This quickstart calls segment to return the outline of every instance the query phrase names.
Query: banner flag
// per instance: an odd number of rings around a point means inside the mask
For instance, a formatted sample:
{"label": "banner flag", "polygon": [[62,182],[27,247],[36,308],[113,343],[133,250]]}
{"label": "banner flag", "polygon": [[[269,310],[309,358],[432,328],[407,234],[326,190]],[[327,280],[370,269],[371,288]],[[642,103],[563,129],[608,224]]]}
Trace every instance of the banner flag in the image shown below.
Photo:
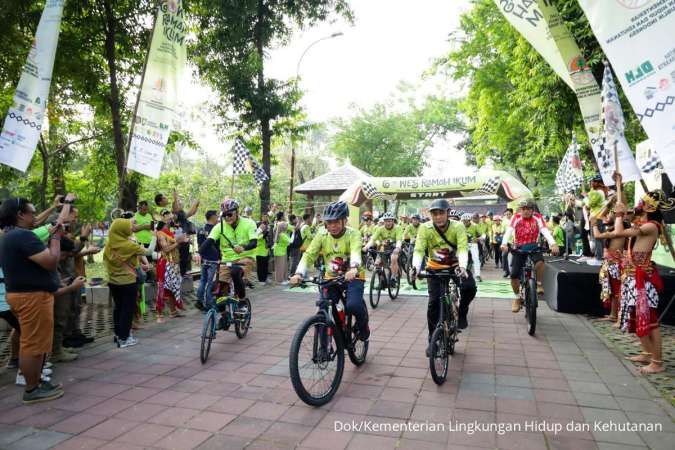
{"label": "banner flag", "polygon": [[564,156],[556,175],[555,182],[558,193],[562,194],[575,191],[580,188],[583,182],[583,175],[582,166],[577,146],[576,136],[573,136],[573,140],[571,144],[568,148]]}
{"label": "banner flag", "polygon": [[269,178],[263,169],[262,169],[241,140],[237,138],[233,146],[233,176],[248,173],[253,173],[255,182],[259,185],[262,185],[265,181],[269,180]]}
{"label": "banner flag", "polygon": [[17,169],[25,173],[28,168],[38,143],[46,110],[63,12],[64,0],[47,0],[29,53],[13,98],[13,103],[8,112],[0,138],[0,163]]}
{"label": "banner flag", "polygon": [[187,32],[183,0],[162,0],[158,7],[155,25],[136,112],[133,122],[127,164],[127,168],[154,178],[159,178],[166,147],[171,130],[180,128],[177,111],[179,86],[186,63],[186,47],[185,40]]}
{"label": "banner flag", "polygon": [[578,0],[604,52],[611,63],[627,97],[649,138],[653,148],[660,158],[662,164],[671,181],[675,180],[675,51],[673,35],[675,28],[675,0]]}
{"label": "banner flag", "polygon": [[606,174],[610,178],[616,169],[614,150],[616,144],[619,163],[619,170],[626,180],[633,181],[640,178],[640,171],[624,136],[625,121],[619,97],[609,64],[605,62],[602,86],[602,123],[603,127],[602,140],[602,149],[598,157],[598,166],[604,180]]}
{"label": "banner flag", "polygon": [[[583,56],[555,6],[549,0],[518,0],[514,1],[495,0],[499,10],[505,17],[542,56],[550,64],[553,69],[574,91],[577,97],[584,121],[585,126],[594,155],[599,166],[602,156],[601,123],[600,119],[601,109],[601,93],[600,88]],[[614,184],[610,172],[600,170],[606,185],[610,186]],[[639,179],[639,173],[625,176],[623,181],[633,181]],[[628,149],[619,147],[619,160],[631,157],[623,153]],[[526,20],[513,20],[514,11],[518,11]],[[565,67],[567,76],[560,75],[561,67]],[[513,10],[509,12],[507,6],[511,3],[515,4]],[[553,42],[556,51],[552,52],[552,46]],[[542,42],[548,43],[544,48]]]}

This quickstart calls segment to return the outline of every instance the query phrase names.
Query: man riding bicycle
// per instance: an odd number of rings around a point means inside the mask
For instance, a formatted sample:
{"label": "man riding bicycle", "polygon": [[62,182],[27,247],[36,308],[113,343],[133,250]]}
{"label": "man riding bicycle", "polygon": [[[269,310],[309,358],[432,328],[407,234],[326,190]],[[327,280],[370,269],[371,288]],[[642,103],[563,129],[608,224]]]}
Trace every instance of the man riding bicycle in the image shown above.
{"label": "man riding bicycle", "polygon": [[[209,235],[200,248],[219,243],[221,262],[219,272],[219,281],[228,284],[232,281],[234,285],[234,297],[241,301],[246,297],[245,282],[254,265],[258,235],[256,223],[251,219],[240,216],[238,212],[239,206],[238,201],[231,199],[225,199],[221,205],[221,218],[220,223],[215,225]],[[229,268],[227,263],[237,264]],[[221,317],[221,325],[224,318]]]}
{"label": "man riding bicycle", "polygon": [[421,220],[419,215],[413,215],[411,218],[411,223],[407,225],[407,226],[404,230],[403,236],[403,240],[414,244],[414,242],[418,234],[420,227],[420,222]]}
{"label": "man riding bicycle", "polygon": [[[448,212],[450,206],[448,201],[444,199],[436,199],[431,204],[429,210],[433,221],[421,224],[416,243],[413,259],[413,266],[415,270],[413,278],[420,272],[425,254],[428,259],[427,267],[431,269],[458,267],[462,281],[459,287],[460,297],[458,325],[459,329],[464,329],[468,326],[467,318],[469,306],[476,294],[476,285],[471,272],[467,271],[468,256],[467,235],[464,227],[460,222],[448,220]],[[429,339],[435,328],[439,317],[440,299],[443,294],[441,280],[430,278],[428,282],[429,301],[427,315]]]}
{"label": "man riding bicycle", "polygon": [[[381,217],[385,225],[377,228],[366,245],[364,246],[363,251],[366,252],[375,245],[379,251],[392,251],[392,256],[390,259],[390,267],[392,271],[392,279],[398,274],[398,254],[402,245],[403,233],[402,229],[396,224],[394,215],[389,212],[385,212]],[[375,264],[379,267],[383,262],[378,254]]]}
{"label": "man riding bicycle", "polygon": [[[540,234],[544,237],[550,246],[551,252],[555,255],[559,254],[559,249],[553,237],[547,227],[541,214],[535,212],[535,202],[529,199],[520,202],[518,213],[513,216],[503,237],[501,248],[502,252],[506,252],[509,248],[506,244],[513,235],[513,248],[523,251],[527,251],[538,248],[538,239]],[[520,280],[521,271],[528,255],[513,252],[510,273],[512,290],[516,296],[512,303],[512,312],[518,313],[522,306],[522,300],[519,296]],[[544,262],[542,252],[529,254],[534,264],[537,282],[537,294],[541,296],[544,292],[541,282],[543,280]]]}
{"label": "man riding bicycle", "polygon": [[[307,272],[307,268],[312,266],[320,254],[326,262],[325,278],[334,278],[340,275],[344,275],[346,282],[346,298],[345,313],[355,315],[358,332],[358,338],[363,341],[367,341],[370,335],[367,309],[363,296],[365,280],[365,271],[362,266],[361,249],[361,236],[359,231],[346,225],[349,212],[347,204],[341,200],[330,204],[324,209],[323,216],[325,223],[325,229],[318,232],[305,252],[294,274],[289,280],[290,286],[296,286],[301,283]],[[340,297],[334,290],[340,288],[334,287],[327,293],[334,301]]]}

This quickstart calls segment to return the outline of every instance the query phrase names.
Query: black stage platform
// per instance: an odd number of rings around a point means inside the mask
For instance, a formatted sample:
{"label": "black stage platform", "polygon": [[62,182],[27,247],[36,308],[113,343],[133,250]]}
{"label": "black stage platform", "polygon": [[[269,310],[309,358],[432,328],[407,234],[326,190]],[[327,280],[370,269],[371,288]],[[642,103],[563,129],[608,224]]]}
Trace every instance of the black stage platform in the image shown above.
{"label": "black stage platform", "polygon": [[[584,262],[576,264],[573,259],[560,261],[551,256],[547,261],[543,282],[547,304],[555,311],[567,313],[578,313],[596,315],[602,315],[606,314],[602,307],[600,296],[601,289],[598,278],[600,267],[588,265]],[[675,293],[675,269],[658,266],[660,274],[664,281],[665,289],[661,296],[659,307],[659,316]],[[675,326],[675,304],[671,307],[661,322]]]}

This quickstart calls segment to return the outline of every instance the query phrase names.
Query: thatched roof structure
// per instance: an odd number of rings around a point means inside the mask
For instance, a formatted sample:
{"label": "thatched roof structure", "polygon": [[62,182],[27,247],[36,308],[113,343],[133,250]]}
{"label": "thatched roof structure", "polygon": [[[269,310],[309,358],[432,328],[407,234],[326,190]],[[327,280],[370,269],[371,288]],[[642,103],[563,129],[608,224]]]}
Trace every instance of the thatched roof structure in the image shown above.
{"label": "thatched roof structure", "polygon": [[314,196],[339,196],[357,181],[371,178],[371,175],[349,164],[345,165],[298,186],[293,190],[297,193]]}

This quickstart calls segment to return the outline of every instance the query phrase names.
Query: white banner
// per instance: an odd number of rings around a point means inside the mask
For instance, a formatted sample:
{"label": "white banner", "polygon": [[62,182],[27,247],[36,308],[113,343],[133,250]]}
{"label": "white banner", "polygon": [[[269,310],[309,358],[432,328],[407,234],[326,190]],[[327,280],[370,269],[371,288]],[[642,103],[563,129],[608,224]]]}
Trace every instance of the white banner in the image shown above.
{"label": "white banner", "polygon": [[8,112],[0,138],[0,163],[25,172],[29,166],[39,140],[47,104],[53,68],[60,30],[60,26],[63,12],[64,0],[48,0],[43,11],[32,46],[22,72],[13,100],[13,104]]}
{"label": "white banner", "polygon": [[155,178],[159,177],[167,143],[171,130],[179,127],[177,114],[178,94],[179,87],[186,61],[185,39],[187,30],[184,21],[185,14],[182,0],[163,0],[159,6],[153,35],[131,137],[127,167],[145,175]]}
{"label": "white banner", "polygon": [[578,0],[602,48],[612,65],[625,93],[662,162],[666,172],[671,180],[675,180],[675,0]]}
{"label": "white banner", "polygon": [[[495,0],[499,10],[516,29],[542,56],[551,66],[554,71],[575,91],[591,146],[605,184],[609,186],[614,184],[611,177],[614,165],[613,158],[609,168],[605,162],[607,153],[602,144],[600,115],[601,111],[601,93],[600,88],[572,36],[554,5],[548,0]],[[628,161],[633,160],[632,167],[635,167],[634,159],[628,147],[620,145],[618,147],[621,170],[625,181],[633,181],[640,178],[637,170],[624,172],[624,168],[629,166]],[[621,167],[621,161],[626,162]]]}

